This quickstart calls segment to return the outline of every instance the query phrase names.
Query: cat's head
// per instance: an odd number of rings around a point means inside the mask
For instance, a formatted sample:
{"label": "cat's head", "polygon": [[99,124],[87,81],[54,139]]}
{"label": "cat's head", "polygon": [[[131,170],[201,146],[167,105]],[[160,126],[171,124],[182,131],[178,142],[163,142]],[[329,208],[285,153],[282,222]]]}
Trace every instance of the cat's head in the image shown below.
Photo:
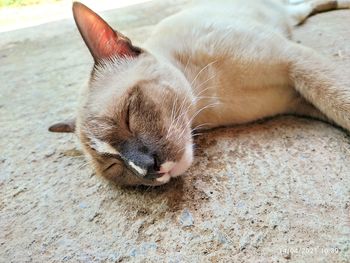
{"label": "cat's head", "polygon": [[128,38],[112,29],[104,20],[85,6],[79,3],[73,3],[73,12],[76,23],[81,34],[94,59],[95,63],[88,86],[82,94],[82,99],[75,122],[55,124],[49,130],[67,132],[75,130],[82,144],[84,151],[93,164],[98,173],[115,182],[124,185],[158,185],[168,182],[170,178],[183,174],[191,164],[193,157],[191,126],[192,97],[189,83],[179,70],[160,57],[134,46]]}

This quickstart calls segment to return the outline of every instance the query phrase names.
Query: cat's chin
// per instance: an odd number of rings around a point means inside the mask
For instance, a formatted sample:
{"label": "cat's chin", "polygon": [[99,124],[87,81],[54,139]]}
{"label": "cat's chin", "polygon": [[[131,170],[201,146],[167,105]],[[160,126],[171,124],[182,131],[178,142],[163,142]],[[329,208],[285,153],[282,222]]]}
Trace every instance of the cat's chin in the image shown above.
{"label": "cat's chin", "polygon": [[156,179],[157,183],[164,184],[170,181],[171,177],[169,173],[164,173],[166,174],[162,174],[164,175]]}

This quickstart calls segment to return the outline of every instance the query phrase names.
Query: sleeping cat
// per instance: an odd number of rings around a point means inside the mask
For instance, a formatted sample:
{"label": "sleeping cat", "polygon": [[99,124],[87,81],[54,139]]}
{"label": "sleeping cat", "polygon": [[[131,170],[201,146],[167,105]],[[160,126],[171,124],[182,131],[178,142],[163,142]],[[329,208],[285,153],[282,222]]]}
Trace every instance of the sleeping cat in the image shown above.
{"label": "sleeping cat", "polygon": [[51,126],[51,131],[76,133],[86,154],[99,174],[119,184],[126,185],[158,185],[166,183],[173,177],[183,174],[193,161],[192,130],[245,123],[280,114],[293,114],[312,117],[332,122],[350,131],[350,90],[333,69],[331,64],[311,49],[295,43],[289,39],[292,26],[299,24],[312,14],[333,9],[350,7],[350,0],[294,1],[288,4],[280,0],[233,0],[205,1],[201,0],[185,10],[163,20],[140,48],[136,47],[126,36],[114,30],[100,17],[81,3],[75,2],[72,7],[76,24],[95,62],[89,84],[83,92],[76,120]]}

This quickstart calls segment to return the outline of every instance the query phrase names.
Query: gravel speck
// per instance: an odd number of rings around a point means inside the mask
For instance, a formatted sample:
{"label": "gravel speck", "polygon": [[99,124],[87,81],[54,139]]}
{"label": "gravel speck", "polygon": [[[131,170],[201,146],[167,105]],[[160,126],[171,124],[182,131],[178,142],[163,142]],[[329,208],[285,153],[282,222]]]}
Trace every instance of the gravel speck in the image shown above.
{"label": "gravel speck", "polygon": [[194,222],[193,216],[192,215],[188,209],[187,208],[183,210],[180,220],[180,224],[184,226],[184,227],[188,227],[193,226]]}

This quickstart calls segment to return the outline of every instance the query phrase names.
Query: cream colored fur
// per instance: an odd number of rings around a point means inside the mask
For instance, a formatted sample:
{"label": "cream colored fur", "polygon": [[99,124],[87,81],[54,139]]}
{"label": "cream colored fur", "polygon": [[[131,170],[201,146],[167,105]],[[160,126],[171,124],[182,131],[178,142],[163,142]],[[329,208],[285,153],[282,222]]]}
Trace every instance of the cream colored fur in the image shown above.
{"label": "cream colored fur", "polygon": [[192,126],[211,127],[244,123],[279,114],[292,113],[324,119],[328,118],[350,131],[350,90],[332,69],[331,65],[312,50],[294,43],[289,39],[292,26],[300,23],[313,12],[339,8],[350,8],[350,1],[338,1],[338,6],[334,5],[334,1],[312,1],[291,5],[275,0],[221,0],[219,1],[200,1],[188,9],[168,18],[161,22],[144,46],[149,51],[161,60],[169,61],[183,72],[191,85],[192,93],[189,97],[195,96],[195,106],[191,109],[193,114],[205,107],[193,120]]}
{"label": "cream colored fur", "polygon": [[[83,93],[77,120],[76,130],[85,151],[99,173],[113,181],[125,184],[137,184],[158,185],[168,182],[170,178],[183,174],[193,161],[192,130],[244,123],[281,114],[294,114],[313,117],[332,122],[350,131],[350,89],[348,76],[340,76],[333,68],[332,64],[311,49],[295,43],[291,39],[292,27],[301,23],[310,15],[324,11],[341,8],[350,8],[350,0],[336,1],[332,0],[298,1],[287,2],[280,0],[202,0],[194,3],[187,9],[162,21],[142,46],[143,51],[137,49],[120,33],[113,34],[113,30],[92,11],[80,4],[74,4],[73,9],[78,27],[95,60],[95,68],[89,85]],[[162,160],[155,172],[161,175],[157,179],[147,178],[153,168],[141,167],[134,162],[138,156],[143,156],[134,145],[136,153],[130,156],[124,145],[133,145],[135,140],[155,149],[148,157],[156,163],[155,153]],[[131,117],[122,113],[126,103],[131,105],[131,93],[134,99],[143,97],[132,105],[135,111]],[[53,128],[64,132],[73,125],[57,126]],[[131,120],[132,129],[125,124]],[[128,170],[122,167],[128,163]],[[129,157],[122,156],[124,151]]]}

